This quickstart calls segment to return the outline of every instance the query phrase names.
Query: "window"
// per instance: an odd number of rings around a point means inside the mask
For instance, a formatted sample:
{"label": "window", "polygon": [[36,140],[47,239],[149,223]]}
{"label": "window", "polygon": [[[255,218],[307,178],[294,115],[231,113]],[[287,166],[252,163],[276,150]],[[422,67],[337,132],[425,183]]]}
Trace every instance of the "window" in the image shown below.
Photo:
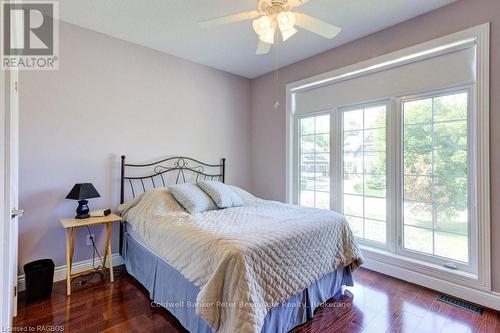
{"label": "window", "polygon": [[469,192],[469,166],[471,162],[469,151],[469,103],[471,92],[469,85],[460,88],[443,90],[407,98],[392,98],[382,102],[339,108],[326,114],[298,118],[299,172],[300,185],[298,195],[300,205],[319,208],[335,208],[345,215],[355,236],[363,244],[385,249],[401,255],[470,272],[476,271],[470,253],[475,245],[470,235],[474,225],[470,215]]}
{"label": "window", "polygon": [[300,184],[299,201],[302,206],[330,209],[330,114],[323,115],[310,117],[300,119],[299,124],[299,160],[300,168],[299,174]]}
{"label": "window", "polygon": [[[362,62],[287,84],[287,107],[286,193],[288,202],[317,207],[317,171],[307,177],[300,149],[301,120],[329,115],[329,162],[329,206],[331,210],[344,214],[363,249],[370,265],[391,276],[401,269],[429,288],[435,280],[485,291],[491,290],[491,279],[490,148],[489,23],[472,28]],[[304,178],[308,179],[309,200],[303,200],[305,192]],[[469,291],[464,290],[460,298],[469,297]]]}
{"label": "window", "polygon": [[469,250],[468,185],[468,92],[454,93],[402,101],[403,127],[403,248],[409,250],[454,260],[465,263],[469,263]]}
{"label": "window", "polygon": [[386,244],[386,105],[379,105],[363,108],[358,108],[342,111],[343,121],[343,143],[342,147],[343,173],[342,181],[343,185],[342,201],[343,205],[343,212],[346,216],[355,235],[360,238]]}

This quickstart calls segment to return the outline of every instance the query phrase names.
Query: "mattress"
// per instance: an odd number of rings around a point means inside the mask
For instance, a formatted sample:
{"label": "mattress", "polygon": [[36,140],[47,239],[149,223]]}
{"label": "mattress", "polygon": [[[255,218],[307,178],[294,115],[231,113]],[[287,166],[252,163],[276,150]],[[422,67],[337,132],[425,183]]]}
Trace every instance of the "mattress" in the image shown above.
{"label": "mattress", "polygon": [[[127,231],[124,237],[124,257],[128,273],[136,278],[148,291],[153,307],[163,307],[173,314],[186,329],[193,333],[208,333],[214,331],[202,317],[196,315],[197,297],[200,289],[192,283],[148,247],[137,233],[133,229],[130,224],[126,224]],[[312,318],[316,308],[331,298],[342,294],[342,286],[352,286],[353,284],[350,267],[346,267],[330,273],[312,284],[301,292],[291,297],[281,304],[275,306],[266,315],[263,326],[260,332],[265,333],[285,333]]]}
{"label": "mattress", "polygon": [[324,277],[346,267],[354,269],[362,263],[362,257],[345,217],[332,211],[307,208],[254,198],[246,202],[244,206],[203,212],[198,214],[187,214],[166,190],[159,189],[146,192],[122,209],[122,216],[134,228],[129,230],[138,242],[199,289],[196,301],[196,314],[203,318],[218,332],[232,333],[241,332],[261,332],[268,312],[277,305],[302,292]]}
{"label": "mattress", "polygon": [[146,243],[138,233],[134,230],[133,225],[125,222],[124,221],[125,231],[128,235],[130,237],[150,252],[153,253],[155,252],[146,244]]}

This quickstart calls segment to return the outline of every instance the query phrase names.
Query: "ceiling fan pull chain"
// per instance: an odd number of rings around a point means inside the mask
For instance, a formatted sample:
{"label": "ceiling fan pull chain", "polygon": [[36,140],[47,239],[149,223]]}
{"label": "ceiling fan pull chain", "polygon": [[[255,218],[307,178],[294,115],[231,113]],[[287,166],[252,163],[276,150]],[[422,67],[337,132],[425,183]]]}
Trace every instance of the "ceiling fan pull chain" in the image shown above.
{"label": "ceiling fan pull chain", "polygon": [[279,48],[280,44],[278,36],[278,32],[276,29],[275,34],[276,34],[275,55],[275,61],[274,82],[274,91],[276,99],[276,101],[273,107],[277,111],[279,107]]}

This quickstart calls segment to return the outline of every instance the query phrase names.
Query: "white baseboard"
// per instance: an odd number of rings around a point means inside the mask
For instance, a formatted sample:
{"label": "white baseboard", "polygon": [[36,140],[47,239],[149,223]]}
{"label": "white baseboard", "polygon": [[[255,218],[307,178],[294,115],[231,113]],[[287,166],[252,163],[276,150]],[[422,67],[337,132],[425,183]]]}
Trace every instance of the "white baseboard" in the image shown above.
{"label": "white baseboard", "polygon": [[500,311],[500,293],[483,291],[460,285],[407,269],[365,257],[365,261],[362,267],[374,271],[416,284],[474,303]]}
{"label": "white baseboard", "polygon": [[[91,269],[93,264],[91,259],[87,260],[73,263],[72,267],[72,271],[75,272],[82,271],[87,269]],[[66,264],[61,266],[55,267],[54,274],[54,282],[62,281],[66,279]],[[125,264],[122,256],[118,253],[112,255],[113,267]],[[25,290],[25,276],[21,274],[18,278],[18,290],[21,291]]]}

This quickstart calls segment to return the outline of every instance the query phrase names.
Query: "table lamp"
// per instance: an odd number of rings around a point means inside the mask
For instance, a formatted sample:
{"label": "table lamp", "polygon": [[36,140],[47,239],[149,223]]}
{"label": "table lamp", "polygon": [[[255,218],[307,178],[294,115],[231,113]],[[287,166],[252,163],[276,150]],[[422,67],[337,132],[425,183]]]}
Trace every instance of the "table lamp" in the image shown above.
{"label": "table lamp", "polygon": [[87,199],[100,197],[100,195],[91,183],[80,183],[75,185],[66,197],[66,199],[78,200],[79,205],[76,210],[77,215],[74,217],[77,219],[84,219],[89,217],[89,210],[88,203]]}

